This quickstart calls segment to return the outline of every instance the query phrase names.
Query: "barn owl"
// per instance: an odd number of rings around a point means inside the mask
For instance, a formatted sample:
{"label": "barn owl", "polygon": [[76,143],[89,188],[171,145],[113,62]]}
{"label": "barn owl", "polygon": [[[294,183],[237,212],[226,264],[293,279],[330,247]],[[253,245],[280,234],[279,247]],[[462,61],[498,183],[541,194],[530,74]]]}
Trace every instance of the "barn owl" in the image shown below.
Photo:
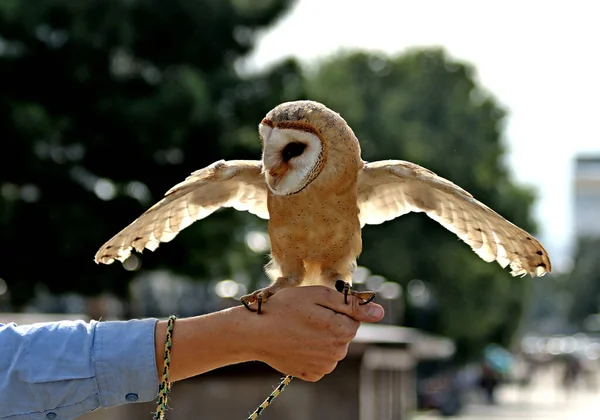
{"label": "barn owl", "polygon": [[285,102],[271,110],[260,123],[258,129],[262,145],[262,160],[246,160],[218,161],[193,173],[166,193],[165,197],[102,246],[95,256],[95,262],[109,264],[116,260],[123,261],[130,256],[132,248],[141,253],[144,248],[154,251],[160,243],[170,241],[182,230],[197,220],[203,219],[221,207],[232,207],[268,220],[268,230],[271,247],[271,258],[265,269],[272,281],[269,286],[242,297],[241,301],[250,310],[259,312],[268,299],[283,288],[312,284],[321,284],[344,292],[346,303],[348,294],[357,296],[362,303],[372,300],[375,292],[359,292],[351,288],[352,276],[362,249],[361,229],[367,224],[379,224],[411,212],[422,212],[455,234],[486,262],[496,261],[504,268],[509,266],[512,276],[541,276],[552,270],[548,254],[539,241],[486,206],[455,184],[416,164],[400,160],[388,160],[368,163],[362,160],[359,142],[352,130],[342,117],[322,104],[312,101]]}

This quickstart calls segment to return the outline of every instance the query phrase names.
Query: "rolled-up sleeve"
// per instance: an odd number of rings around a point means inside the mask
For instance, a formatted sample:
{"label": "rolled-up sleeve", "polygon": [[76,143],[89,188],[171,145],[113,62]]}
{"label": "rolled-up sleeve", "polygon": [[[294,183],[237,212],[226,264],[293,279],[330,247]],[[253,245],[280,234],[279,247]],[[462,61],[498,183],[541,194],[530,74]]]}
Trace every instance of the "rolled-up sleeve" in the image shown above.
{"label": "rolled-up sleeve", "polygon": [[73,419],[101,407],[110,407],[129,403],[150,401],[158,395],[158,381],[156,371],[154,330],[157,319],[96,322],[68,321],[18,326],[14,324],[0,325],[0,398],[3,402],[0,406],[0,419],[22,420],[63,419]]}

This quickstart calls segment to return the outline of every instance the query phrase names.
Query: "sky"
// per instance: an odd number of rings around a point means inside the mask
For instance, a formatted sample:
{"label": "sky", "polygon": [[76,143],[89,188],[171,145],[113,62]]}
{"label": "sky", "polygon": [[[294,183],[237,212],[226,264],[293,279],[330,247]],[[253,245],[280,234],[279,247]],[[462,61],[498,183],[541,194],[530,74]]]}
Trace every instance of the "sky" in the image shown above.
{"label": "sky", "polygon": [[419,1],[391,0],[352,1],[346,0],[300,0],[293,9],[269,30],[260,35],[258,45],[246,64],[255,69],[265,68],[287,56],[294,56],[307,63],[332,54],[341,49],[361,49],[396,54],[414,47],[443,46],[452,57],[476,66],[478,80],[508,111],[504,138],[508,147],[508,163],[517,182],[532,186],[537,190],[538,199],[533,211],[541,230],[536,234],[549,251],[555,270],[568,268],[573,240],[572,183],[575,156],[581,154],[600,154],[600,27],[598,21],[600,4],[594,0],[555,1],[475,0],[423,0]]}

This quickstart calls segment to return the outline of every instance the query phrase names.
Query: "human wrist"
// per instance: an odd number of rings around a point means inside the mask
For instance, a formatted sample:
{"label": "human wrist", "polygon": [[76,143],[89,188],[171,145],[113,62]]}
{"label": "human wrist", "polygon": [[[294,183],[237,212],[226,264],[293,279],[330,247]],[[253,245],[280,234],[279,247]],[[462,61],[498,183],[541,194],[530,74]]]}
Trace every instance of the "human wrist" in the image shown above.
{"label": "human wrist", "polygon": [[[173,334],[170,377],[173,382],[201,374],[221,367],[257,359],[256,354],[256,343],[260,340],[259,329],[255,324],[257,320],[252,318],[252,314],[241,306],[227,309],[204,315],[178,319],[175,324]],[[159,379],[162,375],[164,339],[166,330],[166,321],[159,321],[156,326],[156,363]]]}
{"label": "human wrist", "polygon": [[222,311],[228,318],[228,327],[234,337],[237,337],[229,350],[232,352],[232,356],[236,358],[238,362],[258,361],[265,362],[267,357],[266,347],[263,334],[265,327],[261,327],[265,320],[265,313],[261,316],[249,311],[244,306],[237,306]]}

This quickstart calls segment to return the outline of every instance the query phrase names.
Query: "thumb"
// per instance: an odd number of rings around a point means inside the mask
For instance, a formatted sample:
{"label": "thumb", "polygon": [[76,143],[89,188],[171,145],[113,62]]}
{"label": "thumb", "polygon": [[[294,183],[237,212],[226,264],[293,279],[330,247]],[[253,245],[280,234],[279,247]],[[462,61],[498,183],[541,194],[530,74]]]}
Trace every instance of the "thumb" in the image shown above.
{"label": "thumb", "polygon": [[350,316],[357,321],[364,322],[378,322],[382,320],[384,316],[384,310],[382,306],[373,302],[371,302],[365,305],[347,305],[352,307]]}
{"label": "thumb", "polygon": [[344,303],[344,298],[342,294],[333,289],[324,287],[320,290],[323,291],[320,295],[321,301],[317,303],[338,313],[344,314],[357,321],[362,322],[380,322],[384,315],[384,310],[382,306],[376,303],[372,302],[365,305],[360,304],[361,300],[354,296],[348,296],[348,303]]}

